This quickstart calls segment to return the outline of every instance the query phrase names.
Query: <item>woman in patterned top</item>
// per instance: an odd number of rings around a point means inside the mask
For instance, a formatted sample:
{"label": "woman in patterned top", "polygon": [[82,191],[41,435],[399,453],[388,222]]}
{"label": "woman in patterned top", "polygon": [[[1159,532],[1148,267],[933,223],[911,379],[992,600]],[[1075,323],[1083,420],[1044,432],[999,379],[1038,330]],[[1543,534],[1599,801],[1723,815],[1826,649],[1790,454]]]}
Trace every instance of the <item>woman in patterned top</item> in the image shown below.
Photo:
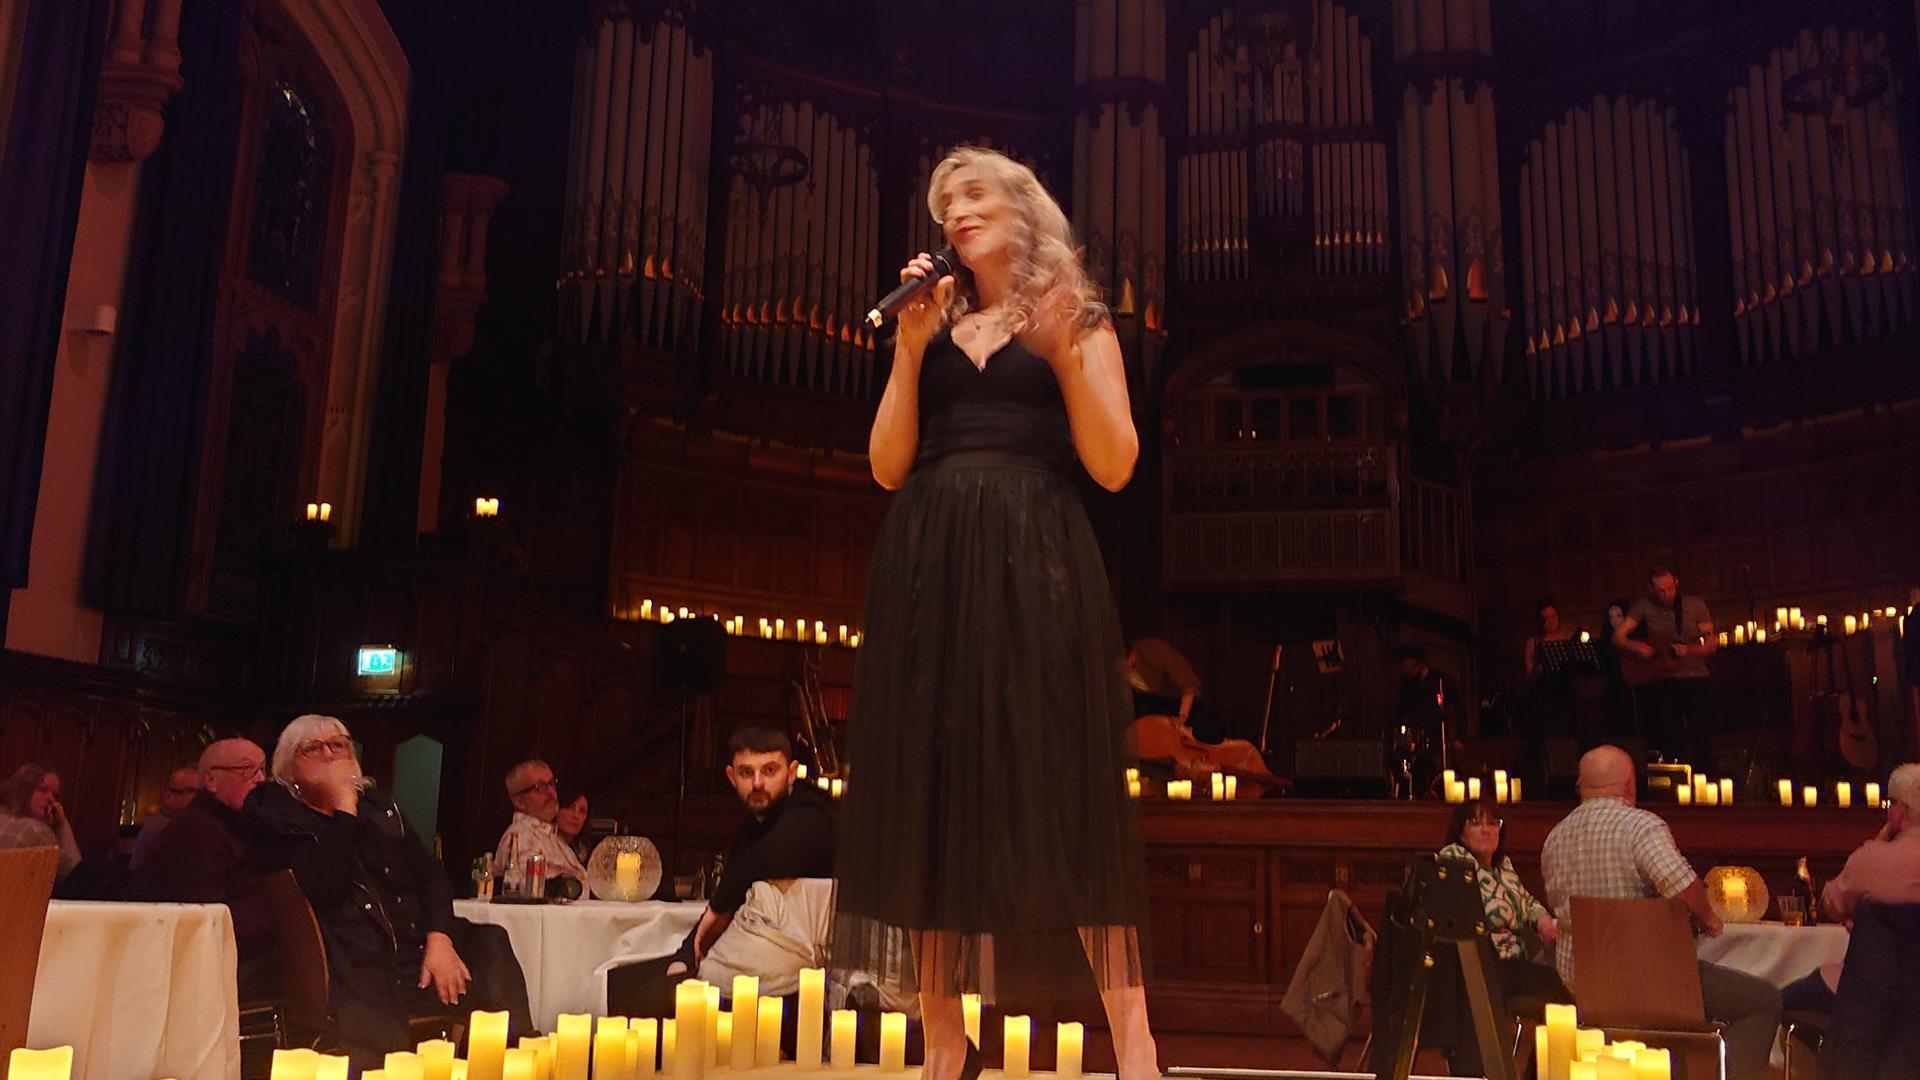
{"label": "woman in patterned top", "polygon": [[1572,997],[1551,965],[1532,961],[1526,934],[1536,935],[1541,949],[1551,950],[1557,933],[1553,914],[1527,890],[1505,851],[1500,807],[1483,798],[1456,805],[1450,824],[1447,844],[1437,853],[1443,858],[1475,863],[1491,941],[1499,961],[1496,968],[1508,999],[1524,998],[1542,1002],[1571,1002]]}

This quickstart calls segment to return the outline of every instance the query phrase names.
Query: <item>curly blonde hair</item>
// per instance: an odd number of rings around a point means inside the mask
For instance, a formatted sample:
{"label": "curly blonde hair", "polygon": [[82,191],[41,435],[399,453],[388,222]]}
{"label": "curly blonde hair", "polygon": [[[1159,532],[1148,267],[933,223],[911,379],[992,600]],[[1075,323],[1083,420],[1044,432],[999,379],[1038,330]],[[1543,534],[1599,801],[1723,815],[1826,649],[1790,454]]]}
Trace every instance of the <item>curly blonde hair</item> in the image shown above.
{"label": "curly blonde hair", "polygon": [[[951,173],[969,165],[1000,188],[1016,211],[1007,253],[1013,274],[1008,305],[1016,331],[1025,324],[1042,298],[1056,285],[1066,284],[1065,311],[1072,322],[1083,330],[1096,328],[1110,317],[1097,285],[1089,278],[1079,260],[1071,226],[1061,208],[1027,166],[991,149],[966,145],[953,148],[932,172],[926,201],[934,223],[944,226],[946,203],[943,187]],[[950,326],[979,304],[970,273],[956,276],[955,286],[943,315]]]}

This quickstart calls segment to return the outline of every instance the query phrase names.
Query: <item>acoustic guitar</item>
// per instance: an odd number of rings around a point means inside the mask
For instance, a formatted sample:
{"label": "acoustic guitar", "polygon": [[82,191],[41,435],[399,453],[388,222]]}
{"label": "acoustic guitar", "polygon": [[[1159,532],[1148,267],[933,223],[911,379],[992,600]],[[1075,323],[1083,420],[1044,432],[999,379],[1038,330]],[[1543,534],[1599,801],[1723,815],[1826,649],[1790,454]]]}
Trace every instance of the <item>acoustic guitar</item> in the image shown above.
{"label": "acoustic guitar", "polygon": [[[1829,633],[1817,632],[1812,647],[1816,651],[1813,675],[1818,679],[1820,654],[1824,653],[1826,664],[1826,689],[1813,694],[1814,711],[1825,750],[1836,768],[1863,771],[1878,769],[1880,756],[1877,734],[1865,701],[1856,695],[1850,656],[1846,643]],[[1840,655],[1836,672],[1835,652]]]}
{"label": "acoustic guitar", "polygon": [[1660,680],[1672,677],[1680,670],[1682,663],[1681,658],[1674,654],[1671,646],[1656,647],[1655,655],[1650,658],[1643,658],[1628,648],[1619,650],[1618,657],[1622,678],[1630,687],[1638,689]]}

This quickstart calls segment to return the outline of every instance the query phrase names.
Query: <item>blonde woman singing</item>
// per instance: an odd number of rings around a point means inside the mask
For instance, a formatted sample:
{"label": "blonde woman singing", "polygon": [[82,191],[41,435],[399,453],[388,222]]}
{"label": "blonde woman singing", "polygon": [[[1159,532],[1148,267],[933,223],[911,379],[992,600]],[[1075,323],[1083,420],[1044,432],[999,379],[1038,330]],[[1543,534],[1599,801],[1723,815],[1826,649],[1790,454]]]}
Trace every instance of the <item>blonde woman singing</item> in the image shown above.
{"label": "blonde woman singing", "polygon": [[[1123,1080],[1146,1080],[1159,1074],[1145,1003],[1140,927],[1145,917],[1141,853],[1124,775],[1131,708],[1123,645],[1102,559],[1075,483],[1082,471],[1109,491],[1127,484],[1138,454],[1121,351],[1096,290],[1078,261],[1068,220],[1029,169],[991,150],[959,148],[933,170],[927,203],[962,265],[899,314],[892,371],[869,436],[873,476],[896,494],[875,542],[848,746],[849,774],[839,849],[834,963],[919,988],[930,1080],[976,1075],[981,1061],[963,1031],[960,994],[973,991],[1010,1009],[1050,1004],[1091,985],[1102,994]],[[902,280],[931,274],[934,262],[923,252],[901,270]]]}

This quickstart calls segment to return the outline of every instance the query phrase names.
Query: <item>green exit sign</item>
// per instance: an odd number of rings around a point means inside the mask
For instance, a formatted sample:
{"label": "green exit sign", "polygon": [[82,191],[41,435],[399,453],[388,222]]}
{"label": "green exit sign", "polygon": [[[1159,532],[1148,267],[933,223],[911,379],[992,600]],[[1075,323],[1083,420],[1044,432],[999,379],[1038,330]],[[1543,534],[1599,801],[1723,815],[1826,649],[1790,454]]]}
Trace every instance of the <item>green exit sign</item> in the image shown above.
{"label": "green exit sign", "polygon": [[397,670],[398,649],[390,646],[365,646],[357,650],[356,674],[361,677],[394,675]]}

